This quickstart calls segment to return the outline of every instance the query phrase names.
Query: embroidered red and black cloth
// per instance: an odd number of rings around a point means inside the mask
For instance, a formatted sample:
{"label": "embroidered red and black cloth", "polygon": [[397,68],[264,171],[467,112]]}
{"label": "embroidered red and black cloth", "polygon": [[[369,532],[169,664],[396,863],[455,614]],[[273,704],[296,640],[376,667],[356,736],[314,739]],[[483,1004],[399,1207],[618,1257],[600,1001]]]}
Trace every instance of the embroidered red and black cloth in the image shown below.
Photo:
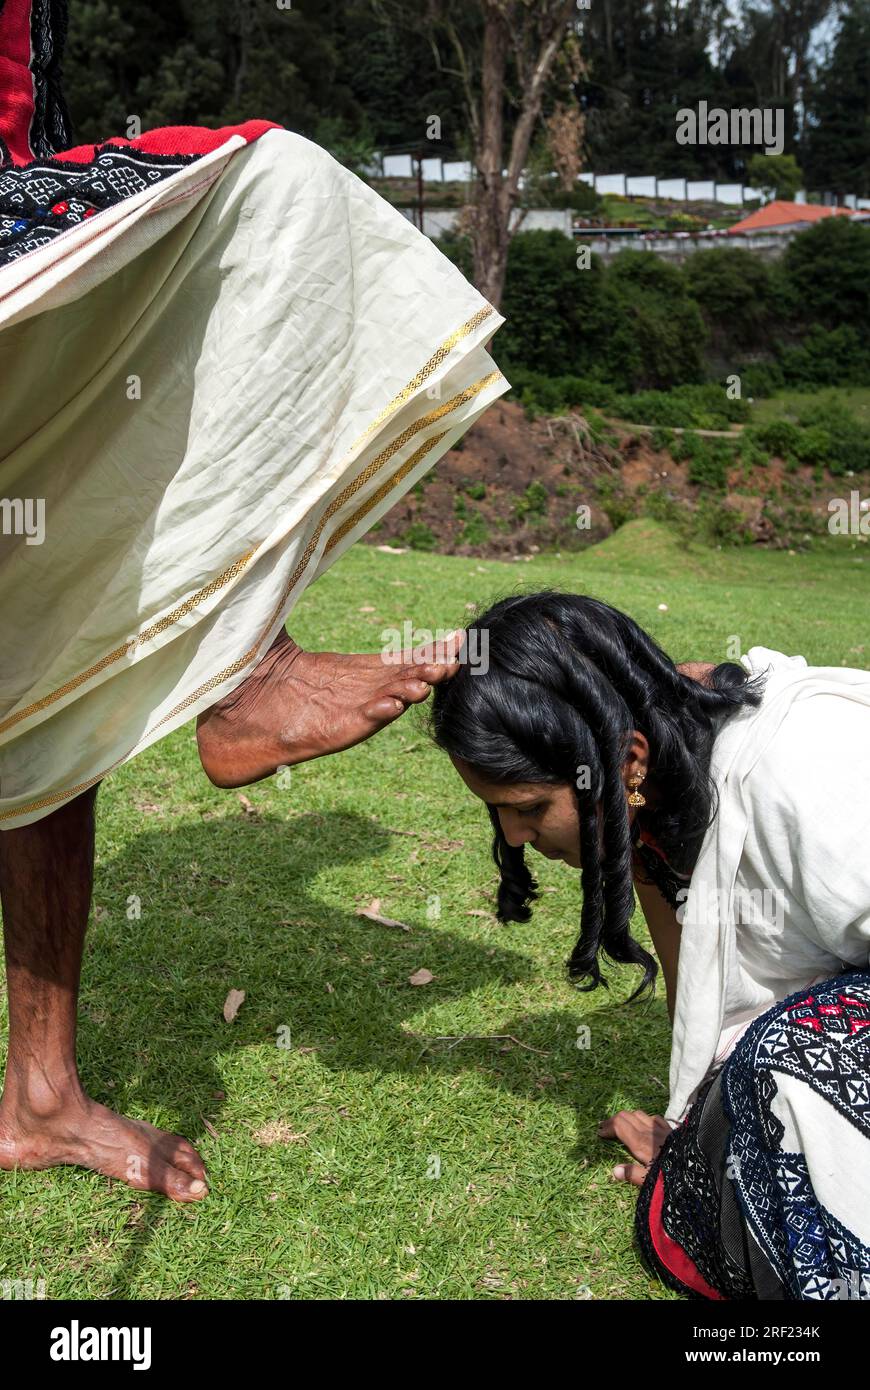
{"label": "embroidered red and black cloth", "polygon": [[67,33],[67,0],[0,0],[0,165],[22,165],[65,148],[71,140],[69,113],[61,89],[61,61]]}
{"label": "embroidered red and black cloth", "polygon": [[68,147],[72,138],[69,114],[60,87],[60,67],[66,30],[66,0],[0,0],[0,266],[27,254],[97,213],[157,184],[239,135],[249,144],[270,129],[281,129],[275,122],[256,120],[215,129],[181,125],[153,129],[134,138],[112,136],[102,142]]}
{"label": "embroidered red and black cloth", "polygon": [[176,126],[74,146],[58,84],[65,22],[63,0],[4,0],[1,16],[0,128],[5,158],[0,172],[0,494],[10,499],[10,525],[0,535],[0,826],[6,830],[41,818],[221,698],[260,661],[306,588],[393,505],[509,386],[484,347],[503,319],[428,238],[324,149],[268,119],[217,129]]}

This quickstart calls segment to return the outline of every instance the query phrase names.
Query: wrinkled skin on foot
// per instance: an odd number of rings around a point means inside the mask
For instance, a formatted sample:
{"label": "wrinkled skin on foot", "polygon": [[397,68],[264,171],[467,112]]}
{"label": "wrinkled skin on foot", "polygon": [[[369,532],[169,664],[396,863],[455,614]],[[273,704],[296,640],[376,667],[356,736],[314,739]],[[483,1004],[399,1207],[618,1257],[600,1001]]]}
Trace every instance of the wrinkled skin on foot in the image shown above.
{"label": "wrinkled skin on foot", "polygon": [[368,738],[399,717],[410,706],[426,699],[433,685],[456,673],[462,632],[440,645],[398,655],[318,653],[304,652],[286,633],[282,633],[256,668],[237,689],[197,718],[197,740],[202,767],[214,785],[237,788],[270,776],[281,766],[289,766],[350,748]]}
{"label": "wrinkled skin on foot", "polygon": [[84,1167],[119,1180],[138,1190],[159,1192],[176,1201],[201,1201],[208,1193],[205,1165],[193,1146],[181,1136],[156,1129],[149,1124],[118,1115],[80,1092],[50,1104],[0,1105],[0,1169],[44,1169],[64,1164]]}

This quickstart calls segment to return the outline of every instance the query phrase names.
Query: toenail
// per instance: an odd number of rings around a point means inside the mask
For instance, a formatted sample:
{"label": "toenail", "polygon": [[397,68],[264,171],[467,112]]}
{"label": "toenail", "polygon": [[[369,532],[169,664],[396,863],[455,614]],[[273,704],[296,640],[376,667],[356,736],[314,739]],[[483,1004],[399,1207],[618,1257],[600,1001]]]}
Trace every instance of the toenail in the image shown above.
{"label": "toenail", "polygon": [[189,1191],[193,1194],[198,1194],[207,1191],[207,1184],[201,1180],[197,1179],[192,1182],[189,1187]]}

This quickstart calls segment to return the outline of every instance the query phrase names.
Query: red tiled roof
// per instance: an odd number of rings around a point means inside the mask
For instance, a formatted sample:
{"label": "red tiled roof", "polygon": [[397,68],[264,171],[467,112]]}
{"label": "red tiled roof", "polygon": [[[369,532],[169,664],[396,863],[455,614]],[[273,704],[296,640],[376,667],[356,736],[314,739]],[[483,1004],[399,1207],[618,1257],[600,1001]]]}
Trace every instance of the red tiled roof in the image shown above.
{"label": "red tiled roof", "polygon": [[851,210],[840,207],[832,207],[815,204],[803,204],[782,200],[774,200],[751,214],[728,229],[729,234],[740,234],[746,232],[783,229],[791,225],[802,223],[813,223],[823,218],[833,215],[844,215],[851,216]]}

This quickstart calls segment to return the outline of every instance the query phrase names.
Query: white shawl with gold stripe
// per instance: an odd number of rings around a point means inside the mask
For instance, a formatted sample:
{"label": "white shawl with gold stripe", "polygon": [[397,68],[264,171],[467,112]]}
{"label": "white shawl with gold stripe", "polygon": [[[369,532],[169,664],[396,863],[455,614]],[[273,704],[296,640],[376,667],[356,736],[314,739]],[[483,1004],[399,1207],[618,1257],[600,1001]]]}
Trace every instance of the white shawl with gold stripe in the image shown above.
{"label": "white shawl with gold stripe", "polygon": [[0,534],[0,830],[36,820],[208,706],[238,684],[268,648],[304,589],[435,463],[492,401],[510,388],[483,346],[503,321],[451,263],[396,210],[314,144],[285,130],[271,130],[249,145],[238,136],[163,182],[115,205],[0,271],[0,498],[44,503],[45,538]]}

